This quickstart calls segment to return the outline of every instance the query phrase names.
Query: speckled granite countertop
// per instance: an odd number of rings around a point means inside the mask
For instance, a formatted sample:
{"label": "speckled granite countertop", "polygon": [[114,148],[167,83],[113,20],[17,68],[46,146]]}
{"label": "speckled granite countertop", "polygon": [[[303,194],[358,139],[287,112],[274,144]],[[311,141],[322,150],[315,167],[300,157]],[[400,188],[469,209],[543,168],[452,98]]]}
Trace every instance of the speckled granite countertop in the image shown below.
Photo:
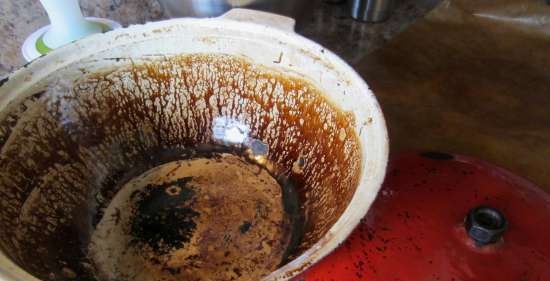
{"label": "speckled granite countertop", "polygon": [[[391,38],[404,29],[416,19],[423,15],[437,4],[441,0],[397,0],[395,11],[392,16],[387,22],[379,24],[371,24],[354,21],[348,15],[346,5],[322,4],[317,5],[311,16],[300,20],[304,23],[300,25],[297,31],[303,35],[316,41],[334,51],[350,63],[355,64],[366,54],[380,47]],[[0,61],[0,77],[25,63],[20,51],[20,47],[27,36],[35,30],[48,23],[48,18],[40,3],[35,0],[22,0],[18,1],[6,0],[0,0]],[[80,0],[83,13],[87,16],[103,17],[116,20],[125,26],[135,24],[164,19],[166,18],[161,6],[157,0]]]}

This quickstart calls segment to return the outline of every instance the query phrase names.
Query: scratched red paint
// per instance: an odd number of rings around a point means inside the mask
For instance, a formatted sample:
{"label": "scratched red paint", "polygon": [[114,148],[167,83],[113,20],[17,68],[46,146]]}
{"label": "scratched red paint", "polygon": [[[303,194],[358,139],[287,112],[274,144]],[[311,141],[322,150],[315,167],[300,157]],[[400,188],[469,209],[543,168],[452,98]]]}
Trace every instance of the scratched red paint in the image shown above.
{"label": "scratched red paint", "polygon": [[[385,184],[371,210],[354,232],[340,248],[295,280],[316,281],[436,281],[550,281],[550,215],[550,196],[531,183],[504,170],[478,160],[462,156],[455,156],[451,159],[439,160],[421,156],[417,152],[396,156],[390,163]],[[502,239],[495,244],[477,248],[468,236],[463,226],[463,220],[468,211],[479,205],[487,205],[499,209],[507,218],[509,226]]]}

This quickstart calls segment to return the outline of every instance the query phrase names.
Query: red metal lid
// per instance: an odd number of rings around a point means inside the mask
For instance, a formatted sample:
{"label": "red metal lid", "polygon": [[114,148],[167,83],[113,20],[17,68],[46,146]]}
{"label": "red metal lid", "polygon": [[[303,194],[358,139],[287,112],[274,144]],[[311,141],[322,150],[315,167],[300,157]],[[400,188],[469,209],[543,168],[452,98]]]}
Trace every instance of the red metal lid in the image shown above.
{"label": "red metal lid", "polygon": [[371,210],[354,232],[340,248],[298,278],[307,281],[355,281],[359,280],[382,281],[550,281],[550,196],[542,190],[531,183],[504,170],[468,157],[438,153],[411,154],[395,157],[390,164],[385,184]]}

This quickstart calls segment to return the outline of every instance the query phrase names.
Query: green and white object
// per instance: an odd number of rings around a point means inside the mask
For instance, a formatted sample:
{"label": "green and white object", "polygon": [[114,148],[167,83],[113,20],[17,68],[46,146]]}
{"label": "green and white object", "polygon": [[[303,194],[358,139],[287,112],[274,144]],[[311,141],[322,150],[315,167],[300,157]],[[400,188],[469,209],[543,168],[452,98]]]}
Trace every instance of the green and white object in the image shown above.
{"label": "green and white object", "polygon": [[122,26],[117,22],[107,19],[89,17],[84,19],[79,5],[78,0],[40,0],[40,1],[47,13],[51,24],[43,27],[32,33],[25,41],[22,47],[22,54],[27,61],[31,61],[36,58],[49,52],[54,49],[92,34],[105,32]]}

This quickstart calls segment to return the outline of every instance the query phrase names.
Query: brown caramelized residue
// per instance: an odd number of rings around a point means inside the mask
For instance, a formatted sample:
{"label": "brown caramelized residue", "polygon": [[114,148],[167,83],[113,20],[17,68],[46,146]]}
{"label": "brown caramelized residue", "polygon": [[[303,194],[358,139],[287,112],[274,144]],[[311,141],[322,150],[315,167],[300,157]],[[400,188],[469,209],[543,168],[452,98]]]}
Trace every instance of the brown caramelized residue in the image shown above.
{"label": "brown caramelized residue", "polygon": [[[41,279],[70,280],[73,272],[78,280],[96,280],[86,249],[93,231],[110,201],[124,184],[139,174],[167,162],[193,158],[192,148],[212,142],[212,119],[222,115],[240,121],[250,127],[250,136],[269,145],[267,158],[279,175],[284,175],[294,183],[300,204],[299,211],[304,220],[301,240],[290,256],[295,257],[318,241],[343,213],[354,193],[360,173],[360,150],[351,114],[340,111],[309,83],[228,55],[187,55],[162,59],[127,62],[116,62],[117,66],[108,71],[87,75],[69,86],[53,87],[15,115],[4,115],[0,123],[0,247],[19,265]],[[235,280],[246,280],[246,274],[237,269]],[[241,228],[246,233],[247,223],[243,220]],[[21,107],[15,103],[12,108]]]}

